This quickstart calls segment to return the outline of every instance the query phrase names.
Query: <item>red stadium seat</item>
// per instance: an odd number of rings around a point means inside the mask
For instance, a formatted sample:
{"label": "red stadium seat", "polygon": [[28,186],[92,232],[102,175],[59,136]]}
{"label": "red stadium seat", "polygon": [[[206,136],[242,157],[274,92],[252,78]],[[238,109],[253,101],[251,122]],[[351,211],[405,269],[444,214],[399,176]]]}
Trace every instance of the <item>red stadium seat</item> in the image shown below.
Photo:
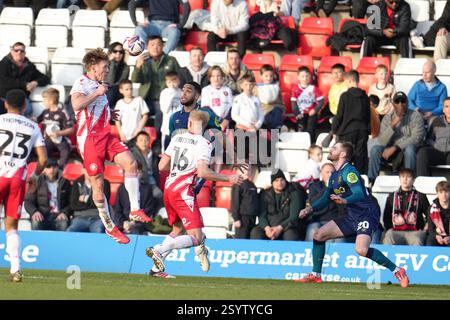
{"label": "red stadium seat", "polygon": [[[230,212],[231,208],[231,202],[232,184],[228,182],[222,181],[218,181],[216,182],[215,203],[216,207],[227,208]],[[219,173],[227,175],[231,175],[235,174],[235,171],[226,169],[224,169]]]}
{"label": "red stadium seat", "polygon": [[322,58],[319,66],[317,71],[318,81],[318,86],[320,90],[323,95],[328,96],[329,89],[334,82],[332,78],[331,71],[332,66],[338,63],[344,64],[346,73],[352,69],[352,61],[351,57],[347,56],[329,56]]}
{"label": "red stadium seat", "polygon": [[37,166],[37,162],[30,162],[29,164],[28,162],[27,171],[27,178],[29,178],[35,170]]}
{"label": "red stadium seat", "polygon": [[332,35],[334,31],[333,22],[333,18],[325,18],[307,17],[301,20],[301,24],[299,30],[299,35],[298,54],[303,55],[309,55],[318,58],[331,55],[331,48],[326,45],[326,40]]}
{"label": "red stadium seat", "polygon": [[207,180],[196,197],[199,207],[210,207],[210,198],[212,186],[212,182]]}
{"label": "red stadium seat", "polygon": [[[282,96],[283,102],[285,106],[286,110],[286,114],[291,114],[293,113],[291,105],[291,93],[289,92],[282,92]],[[296,117],[288,117],[288,120],[289,118],[291,122],[296,123]]]}
{"label": "red stadium seat", "polygon": [[186,51],[188,51],[193,47],[199,47],[204,51],[202,52],[207,52],[207,40],[208,32],[200,31],[189,31],[185,39],[184,43],[184,47]]}
{"label": "red stadium seat", "polygon": [[385,65],[388,69],[388,73],[390,77],[390,61],[389,57],[363,57],[359,62],[358,66],[356,69],[360,75],[360,80],[359,87],[363,89],[367,92],[372,84],[376,81],[375,77],[375,73],[376,69],[379,65]]}
{"label": "red stadium seat", "polygon": [[295,84],[298,84],[298,79],[297,75],[299,67],[304,66],[308,67],[312,73],[314,73],[313,60],[311,56],[302,56],[290,54],[282,56],[280,63],[279,69],[280,87],[282,92],[288,93],[290,94],[292,86]]}
{"label": "red stadium seat", "polygon": [[74,181],[81,177],[83,174],[82,169],[83,171],[83,165],[81,164],[73,163],[69,163],[68,165],[67,163],[63,171],[63,177],[68,180],[73,181]]}
{"label": "red stadium seat", "polygon": [[259,5],[258,7],[256,4],[256,0],[246,0],[248,8],[249,14],[251,16],[256,13],[260,11]]}
{"label": "red stadium seat", "polygon": [[[349,21],[356,21],[362,24],[366,25],[368,20],[366,19],[347,18],[346,18],[345,18],[341,20],[338,27],[338,33],[340,33],[344,24],[345,23]],[[361,48],[361,45],[348,45],[347,44],[346,49],[357,49]]]}
{"label": "red stadium seat", "polygon": [[143,129],[149,134],[150,138],[150,149],[157,138],[157,134],[156,129],[157,128],[148,126]]}
{"label": "red stadium seat", "polygon": [[260,73],[259,71],[262,66],[266,64],[271,65],[276,71],[275,59],[274,55],[269,53],[263,54],[255,54],[249,53],[244,56],[244,57],[242,61],[243,63],[247,68],[248,69],[252,71],[255,77],[256,82],[259,83],[261,82],[261,78]]}
{"label": "red stadium seat", "polygon": [[204,0],[190,0],[188,1],[190,5],[190,10],[192,11],[200,9],[204,9],[203,6]]}
{"label": "red stadium seat", "polygon": [[109,201],[111,206],[114,206],[116,202],[116,198],[118,190],[120,186],[120,185],[124,183],[124,173],[122,169],[118,166],[112,165],[110,165],[105,167],[104,178],[110,182],[110,190],[111,192]]}

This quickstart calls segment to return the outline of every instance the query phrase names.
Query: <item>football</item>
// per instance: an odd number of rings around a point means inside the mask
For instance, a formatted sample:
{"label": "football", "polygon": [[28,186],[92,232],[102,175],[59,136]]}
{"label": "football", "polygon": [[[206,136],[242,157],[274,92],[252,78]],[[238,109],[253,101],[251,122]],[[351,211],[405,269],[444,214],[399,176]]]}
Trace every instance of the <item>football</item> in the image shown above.
{"label": "football", "polygon": [[141,54],[145,48],[145,43],[139,36],[135,35],[131,36],[127,36],[123,42],[123,46],[124,50],[128,52],[129,55],[133,56],[137,56]]}

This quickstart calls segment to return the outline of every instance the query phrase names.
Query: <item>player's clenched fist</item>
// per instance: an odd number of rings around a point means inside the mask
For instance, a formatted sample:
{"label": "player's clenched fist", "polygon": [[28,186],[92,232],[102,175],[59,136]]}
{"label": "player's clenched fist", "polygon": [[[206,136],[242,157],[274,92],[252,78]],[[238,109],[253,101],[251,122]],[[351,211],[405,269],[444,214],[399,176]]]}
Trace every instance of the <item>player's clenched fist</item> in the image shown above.
{"label": "player's clenched fist", "polygon": [[97,88],[95,92],[97,96],[103,96],[106,92],[108,89],[108,85],[105,83],[101,84],[97,87]]}

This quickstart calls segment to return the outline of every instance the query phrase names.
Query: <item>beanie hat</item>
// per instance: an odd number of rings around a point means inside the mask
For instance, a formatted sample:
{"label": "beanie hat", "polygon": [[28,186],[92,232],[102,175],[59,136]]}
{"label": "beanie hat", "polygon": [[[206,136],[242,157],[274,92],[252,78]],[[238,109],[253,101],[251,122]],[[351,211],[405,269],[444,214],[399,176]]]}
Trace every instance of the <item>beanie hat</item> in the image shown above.
{"label": "beanie hat", "polygon": [[271,178],[271,183],[272,183],[278,178],[284,178],[282,179],[286,180],[286,178],[282,170],[280,169],[278,169],[278,170],[272,173]]}

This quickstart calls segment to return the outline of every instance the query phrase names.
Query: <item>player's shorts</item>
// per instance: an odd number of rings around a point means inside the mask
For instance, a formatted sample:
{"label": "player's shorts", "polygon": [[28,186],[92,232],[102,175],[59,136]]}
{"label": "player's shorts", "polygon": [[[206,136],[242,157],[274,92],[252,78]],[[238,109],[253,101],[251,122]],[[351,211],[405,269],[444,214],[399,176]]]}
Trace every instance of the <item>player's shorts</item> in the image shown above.
{"label": "player's shorts", "polygon": [[195,229],[204,227],[203,222],[197,201],[194,195],[192,188],[188,188],[175,190],[167,189],[167,187],[164,191],[164,204],[167,212],[169,225],[173,225],[177,222],[181,221],[183,225],[186,230]]}
{"label": "player's shorts", "polygon": [[79,151],[82,156],[84,165],[89,176],[92,176],[104,173],[105,165],[105,160],[112,162],[117,154],[119,154],[128,150],[127,146],[121,142],[118,138],[108,133],[106,134],[95,134],[87,135],[84,141],[82,137],[78,137],[77,143]]}
{"label": "player's shorts", "polygon": [[347,215],[334,219],[333,220],[337,225],[342,232],[346,237],[348,236],[364,234],[368,235],[372,237],[374,231],[376,231],[379,225],[380,213],[379,209],[375,206],[369,205],[363,209],[365,210],[357,210],[347,207]]}
{"label": "player's shorts", "polygon": [[0,204],[3,204],[6,217],[10,217],[16,220],[18,220],[20,217],[21,210],[24,199],[26,187],[26,181],[22,179],[24,168],[18,171],[14,177],[10,178],[0,177]]}

